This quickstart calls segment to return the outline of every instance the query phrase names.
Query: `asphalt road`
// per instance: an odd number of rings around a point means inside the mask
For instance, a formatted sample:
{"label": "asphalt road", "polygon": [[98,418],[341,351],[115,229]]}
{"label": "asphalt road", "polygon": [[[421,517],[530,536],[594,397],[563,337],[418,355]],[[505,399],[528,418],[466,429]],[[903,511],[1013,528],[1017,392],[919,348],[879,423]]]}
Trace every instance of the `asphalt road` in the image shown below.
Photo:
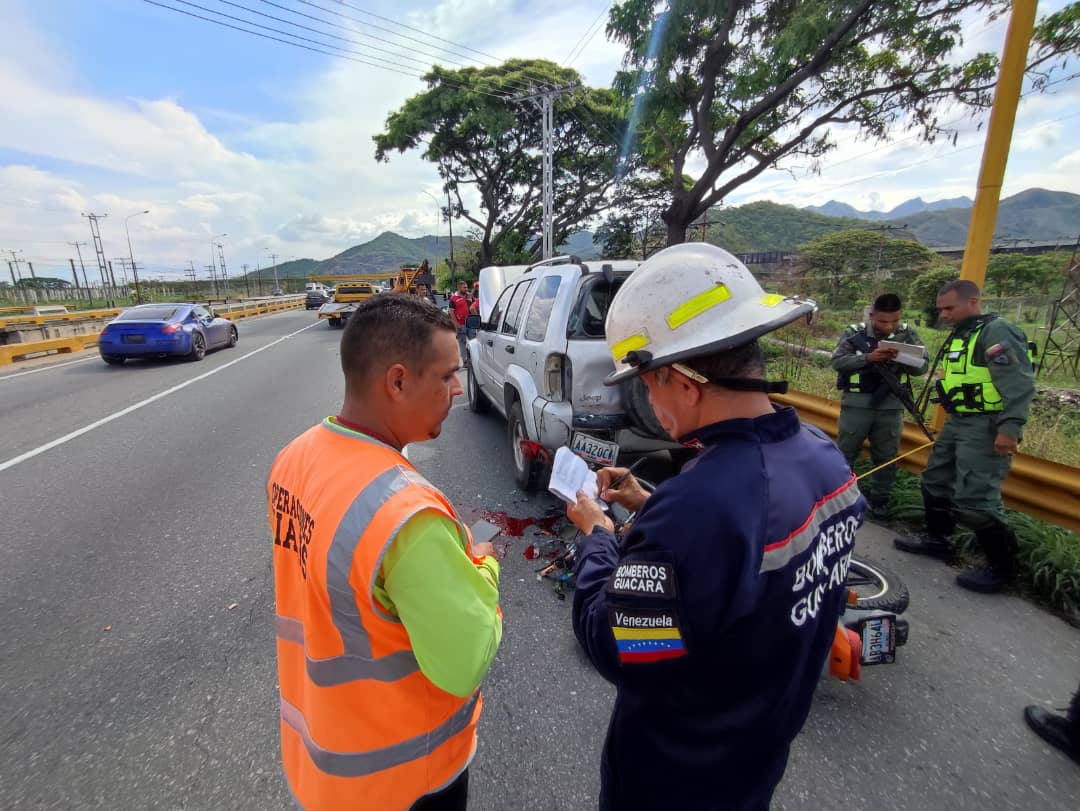
{"label": "asphalt road", "polygon": [[[335,331],[312,324],[311,313],[291,312],[240,323],[240,346],[210,354],[202,363],[148,361],[107,368],[94,356],[0,371],[0,808],[111,808],[271,809],[292,807],[278,765],[272,581],[263,485],[272,457],[288,440],[339,407],[342,392]],[[859,684],[824,679],[773,806],[779,809],[998,809],[1074,809],[1080,792],[1080,768],[1030,734],[1020,716],[1027,702],[1063,706],[1080,680],[1080,632],[1019,598],[971,596],[955,587],[946,566],[894,554],[885,531],[868,526],[859,537],[859,553],[887,564],[904,578],[912,591],[911,639],[896,665],[868,669]],[[502,577],[505,640],[484,686],[486,704],[471,778],[471,809],[585,809],[596,806],[599,753],[613,692],[580,656],[569,626],[569,603],[559,601],[522,553],[530,538],[510,539]],[[553,506],[547,497],[527,498],[512,485],[504,426],[496,416],[474,416],[462,404],[453,409],[438,441],[409,448],[412,461],[465,512],[486,508],[537,517]]]}

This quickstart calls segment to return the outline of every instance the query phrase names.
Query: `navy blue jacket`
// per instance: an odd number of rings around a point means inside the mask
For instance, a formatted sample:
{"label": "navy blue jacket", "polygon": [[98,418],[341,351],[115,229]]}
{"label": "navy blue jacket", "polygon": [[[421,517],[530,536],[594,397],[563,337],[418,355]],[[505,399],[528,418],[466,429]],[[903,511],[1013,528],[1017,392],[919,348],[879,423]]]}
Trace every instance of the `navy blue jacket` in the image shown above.
{"label": "navy blue jacket", "polygon": [[866,506],[848,466],[831,440],[815,428],[801,425],[794,410],[786,408],[760,418],[724,421],[702,429],[683,441],[701,448],[699,456],[652,494],[621,545],[611,533],[599,528],[580,543],[573,611],[574,632],[598,671],[616,686],[618,692],[604,748],[601,809],[765,809],[783,774],[790,744],[803,725],[829,653],[846,594],[845,578],[852,545]]}

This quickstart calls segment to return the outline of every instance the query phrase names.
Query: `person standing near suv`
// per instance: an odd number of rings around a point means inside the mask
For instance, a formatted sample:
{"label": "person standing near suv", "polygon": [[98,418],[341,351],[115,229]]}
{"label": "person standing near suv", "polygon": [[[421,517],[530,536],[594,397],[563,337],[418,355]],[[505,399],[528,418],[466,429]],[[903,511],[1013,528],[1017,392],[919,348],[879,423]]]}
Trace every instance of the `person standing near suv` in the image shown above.
{"label": "person standing near suv", "polygon": [[457,291],[449,296],[449,300],[451,313],[457,325],[457,337],[463,365],[468,365],[468,360],[466,328],[466,323],[470,310],[471,301],[467,281],[461,279],[457,285]]}
{"label": "person standing near suv", "polygon": [[615,295],[606,318],[606,338],[617,368],[604,382],[610,386],[640,375],[659,423],[671,435],[700,453],[649,496],[627,470],[606,467],[597,474],[601,496],[639,514],[621,542],[598,503],[581,494],[566,512],[585,537],[579,541],[572,620],[575,634],[598,671],[618,688],[602,759],[601,809],[765,809],[785,771],[790,744],[804,724],[846,600],[846,569],[866,506],[844,457],[825,433],[800,423],[794,409],[773,407],[767,393],[785,390],[787,384],[766,382],[760,336],[814,312],[814,302],[765,293],[744,265],[728,252],[706,243],[690,243],[665,249],[642,263]]}
{"label": "person standing near suv", "polygon": [[341,412],[299,435],[276,458],[266,485],[273,554],[282,763],[294,798],[307,811],[372,808],[388,811],[464,811],[467,803],[469,765],[477,749],[476,727],[482,705],[479,688],[501,641],[502,619],[498,604],[499,567],[491,543],[476,543],[447,497],[421,475],[401,451],[405,445],[438,438],[454,397],[461,393],[454,325],[447,314],[408,294],[388,292],[363,301],[347,321],[340,352],[346,392]]}

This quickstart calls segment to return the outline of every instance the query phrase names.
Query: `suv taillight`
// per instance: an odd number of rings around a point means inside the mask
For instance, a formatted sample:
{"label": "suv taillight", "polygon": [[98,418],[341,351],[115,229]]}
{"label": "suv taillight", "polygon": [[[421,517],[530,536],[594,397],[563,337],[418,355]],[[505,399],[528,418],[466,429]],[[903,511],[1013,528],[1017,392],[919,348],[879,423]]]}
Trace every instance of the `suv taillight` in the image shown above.
{"label": "suv taillight", "polygon": [[545,362],[544,379],[546,398],[556,403],[570,398],[572,391],[572,365],[569,357],[561,354],[553,354],[548,356]]}

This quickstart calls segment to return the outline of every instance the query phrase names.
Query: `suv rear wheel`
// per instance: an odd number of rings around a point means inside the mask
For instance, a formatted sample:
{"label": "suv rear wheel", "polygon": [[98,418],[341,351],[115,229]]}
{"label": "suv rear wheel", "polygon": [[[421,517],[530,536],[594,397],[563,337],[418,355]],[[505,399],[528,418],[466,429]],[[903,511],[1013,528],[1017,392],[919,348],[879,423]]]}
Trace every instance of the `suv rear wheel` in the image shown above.
{"label": "suv rear wheel", "polygon": [[522,408],[519,401],[515,401],[510,408],[508,415],[508,436],[511,446],[514,469],[515,479],[519,487],[526,492],[537,492],[541,487],[541,480],[543,473],[543,465],[541,460],[535,457],[528,457],[521,446],[522,440],[529,440],[523,416]]}

